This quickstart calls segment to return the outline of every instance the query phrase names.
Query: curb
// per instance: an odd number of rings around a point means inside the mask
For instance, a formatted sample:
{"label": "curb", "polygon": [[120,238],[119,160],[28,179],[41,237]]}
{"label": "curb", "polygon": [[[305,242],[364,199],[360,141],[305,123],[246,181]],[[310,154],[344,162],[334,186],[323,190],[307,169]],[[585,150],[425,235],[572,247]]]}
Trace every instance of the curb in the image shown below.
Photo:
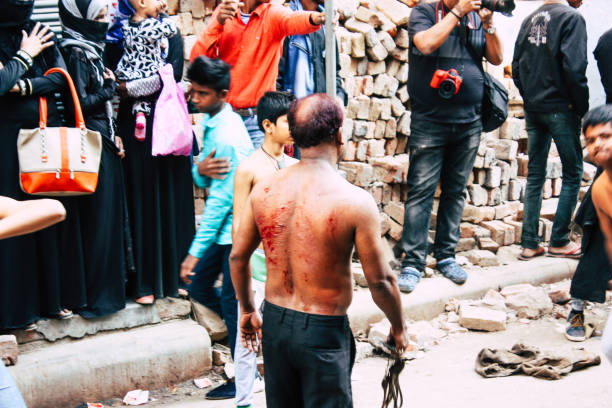
{"label": "curb", "polygon": [[195,378],[212,369],[212,356],[211,341],[205,329],[192,320],[183,320],[121,332],[102,334],[76,341],[70,341],[22,354],[17,365],[8,369],[19,387],[28,407],[45,408],[73,407],[86,401],[93,402],[124,395],[128,391],[135,389],[156,389]]}
{"label": "curb", "polygon": [[[578,261],[574,260],[542,257],[528,262],[515,262],[505,266],[482,269],[468,270],[468,279],[466,283],[460,286],[443,277],[435,277],[421,280],[415,291],[409,294],[401,293],[404,319],[417,320],[430,320],[444,312],[444,308],[449,299],[477,299],[481,297],[490,289],[499,290],[507,286],[523,283],[527,283],[535,285],[554,282],[571,278],[576,269]],[[354,294],[352,303],[348,310],[349,319],[353,333],[361,331],[367,332],[371,324],[378,322],[385,317],[382,311],[375,305],[368,289],[358,289]]]}

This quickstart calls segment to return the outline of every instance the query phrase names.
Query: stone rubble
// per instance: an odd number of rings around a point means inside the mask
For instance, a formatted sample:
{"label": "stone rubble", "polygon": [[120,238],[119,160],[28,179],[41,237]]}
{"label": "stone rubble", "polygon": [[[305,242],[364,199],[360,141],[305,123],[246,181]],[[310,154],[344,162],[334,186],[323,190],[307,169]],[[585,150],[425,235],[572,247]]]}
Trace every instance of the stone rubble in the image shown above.
{"label": "stone rubble", "polygon": [[11,366],[17,364],[19,352],[17,340],[14,335],[0,335],[0,355],[2,362],[5,366]]}

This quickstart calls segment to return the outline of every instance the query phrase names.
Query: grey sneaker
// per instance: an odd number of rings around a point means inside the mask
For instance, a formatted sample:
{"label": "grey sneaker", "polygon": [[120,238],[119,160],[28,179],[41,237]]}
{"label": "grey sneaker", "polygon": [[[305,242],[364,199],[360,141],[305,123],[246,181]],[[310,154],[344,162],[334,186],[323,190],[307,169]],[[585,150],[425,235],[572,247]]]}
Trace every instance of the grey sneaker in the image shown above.
{"label": "grey sneaker", "polygon": [[462,284],[466,281],[468,276],[466,272],[457,263],[454,258],[448,258],[437,262],[437,268],[441,274],[452,281],[457,284]]}
{"label": "grey sneaker", "polygon": [[412,267],[403,267],[399,276],[398,277],[398,284],[400,291],[407,293],[412,292],[416,287],[422,276],[423,273]]}

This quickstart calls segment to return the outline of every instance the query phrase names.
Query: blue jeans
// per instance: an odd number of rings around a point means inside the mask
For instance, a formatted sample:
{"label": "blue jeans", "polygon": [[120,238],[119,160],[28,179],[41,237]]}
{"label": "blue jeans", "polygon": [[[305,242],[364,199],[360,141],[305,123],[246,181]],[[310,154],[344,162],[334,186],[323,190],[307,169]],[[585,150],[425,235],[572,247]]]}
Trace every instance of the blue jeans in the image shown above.
{"label": "blue jeans", "polygon": [[15,383],[8,370],[0,360],[0,407],[15,408],[26,408],[25,403]]}
{"label": "blue jeans", "polygon": [[[229,256],[233,245],[221,245],[213,243],[204,254],[194,269],[195,274],[192,278],[192,282],[187,288],[191,297],[220,315],[226,323],[232,356],[234,355],[237,324],[237,301],[231,278],[229,263]],[[223,275],[223,283],[220,297],[213,286],[218,277],[222,273]]]}
{"label": "blue jeans", "polygon": [[536,249],[540,241],[538,230],[542,199],[542,189],[545,182],[547,162],[552,139],[554,139],[561,160],[563,182],[553,225],[550,246],[559,247],[569,244],[569,226],[577,201],[583,170],[583,160],[580,139],[581,120],[574,112],[567,112],[543,113],[526,112],[526,127],[528,134],[528,153],[529,157],[527,183],[525,194],[522,244],[524,248]]}
{"label": "blue jeans", "polygon": [[265,136],[264,132],[260,130],[258,124],[256,114],[248,117],[243,116],[242,119],[252,141],[254,149],[257,149],[263,144]]}
{"label": "blue jeans", "polygon": [[434,257],[438,260],[454,257],[455,251],[460,235],[460,224],[465,203],[465,189],[478,151],[482,130],[481,120],[467,124],[445,124],[416,119],[411,122],[410,149],[410,161],[407,180],[409,189],[405,207],[405,216],[401,242],[401,248],[405,255],[403,266],[409,266],[421,271],[425,269],[428,243],[428,233],[434,194],[439,180],[442,191],[437,217],[436,234],[433,251]]}

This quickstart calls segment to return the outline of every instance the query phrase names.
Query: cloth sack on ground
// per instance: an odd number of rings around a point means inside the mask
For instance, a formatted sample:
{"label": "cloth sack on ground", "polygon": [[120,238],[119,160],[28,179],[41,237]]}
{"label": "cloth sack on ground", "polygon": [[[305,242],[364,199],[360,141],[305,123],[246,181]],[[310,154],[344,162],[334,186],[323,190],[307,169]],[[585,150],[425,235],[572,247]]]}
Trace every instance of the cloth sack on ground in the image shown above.
{"label": "cloth sack on ground", "polygon": [[182,89],[176,82],[174,78],[173,69],[171,64],[167,64],[158,71],[163,84],[163,88],[159,96],[155,109],[152,136],[152,156],[159,156],[174,155],[190,156],[192,150],[193,132],[186,101]]}
{"label": "cloth sack on ground", "polygon": [[578,349],[554,352],[546,351],[541,351],[535,347],[526,346],[522,344],[516,344],[509,350],[484,348],[478,354],[475,367],[476,372],[487,378],[508,376],[521,373],[539,378],[557,380],[571,372],[601,363],[601,358],[597,354]]}

